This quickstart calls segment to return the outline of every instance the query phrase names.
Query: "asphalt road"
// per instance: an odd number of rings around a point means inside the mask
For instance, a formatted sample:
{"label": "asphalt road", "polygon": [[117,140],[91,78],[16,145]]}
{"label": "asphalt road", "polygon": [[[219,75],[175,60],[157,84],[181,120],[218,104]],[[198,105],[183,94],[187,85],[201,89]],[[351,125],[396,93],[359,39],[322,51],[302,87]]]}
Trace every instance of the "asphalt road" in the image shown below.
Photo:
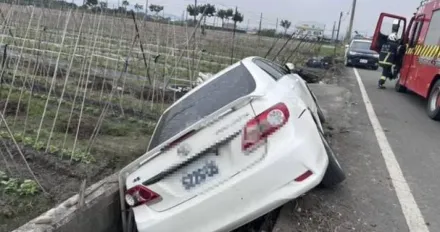
{"label": "asphalt road", "polygon": [[[333,232],[363,231],[368,232],[407,232],[408,228],[379,147],[374,131],[372,127],[353,71],[347,69],[345,74],[335,78],[336,85],[346,90],[333,96],[326,93],[314,91],[327,119],[325,127],[326,132],[330,138],[331,145],[337,154],[339,160],[347,175],[347,179],[341,185],[334,189],[327,189],[317,188],[303,197],[287,204],[283,207],[273,232],[302,232],[306,231]],[[335,107],[334,103],[343,101],[343,107]],[[372,88],[375,82],[372,80]]]}
{"label": "asphalt road", "polygon": [[[430,232],[440,231],[440,147],[440,122],[433,121],[426,116],[425,107],[426,101],[410,93],[405,94],[394,92],[394,82],[386,82],[387,89],[377,89],[377,81],[380,75],[379,71],[357,69],[370,101],[372,107],[382,128],[389,146],[394,154],[396,163],[402,172],[404,179],[390,177],[389,161],[385,163],[383,142],[380,146],[371,120],[353,69],[347,69],[345,74],[335,78],[336,85],[345,89],[345,92],[332,96],[327,93],[316,93],[321,106],[324,110],[328,120],[325,126],[330,138],[331,144],[347,174],[346,182],[334,189],[330,190],[318,188],[300,198],[285,205],[282,209],[273,232],[301,232],[306,231],[341,232],[350,231],[383,232],[418,232],[427,230],[411,229],[408,225],[414,225],[415,221],[421,222],[422,228],[426,225]],[[421,212],[422,220],[412,220],[417,213],[406,206],[411,205],[408,197],[402,197],[402,188],[396,189],[396,182],[405,182],[411,191],[405,193],[415,200],[414,206]],[[343,108],[326,103],[335,102],[335,98],[342,98],[345,103]],[[400,198],[397,194],[400,190]]]}
{"label": "asphalt road", "polygon": [[377,81],[380,74],[379,72],[358,69],[361,78],[380,123],[384,129],[385,133],[411,191],[424,219],[429,226],[430,231],[440,231],[440,195],[440,123],[433,121],[427,117],[425,111],[426,101],[420,97],[410,93],[402,94],[394,91],[394,81],[386,84],[387,89],[381,90],[376,88]]}

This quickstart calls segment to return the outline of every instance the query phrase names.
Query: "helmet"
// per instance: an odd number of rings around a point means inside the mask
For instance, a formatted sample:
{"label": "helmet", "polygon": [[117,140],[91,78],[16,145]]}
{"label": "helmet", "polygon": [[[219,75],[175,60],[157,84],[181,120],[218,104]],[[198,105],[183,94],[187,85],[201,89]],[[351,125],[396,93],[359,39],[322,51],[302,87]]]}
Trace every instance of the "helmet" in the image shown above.
{"label": "helmet", "polygon": [[396,42],[398,40],[397,35],[397,34],[393,32],[394,33],[392,33],[388,36],[388,40],[391,41]]}
{"label": "helmet", "polygon": [[399,31],[400,21],[398,19],[394,19],[396,20],[393,20],[392,27],[392,32],[398,33],[397,32]]}

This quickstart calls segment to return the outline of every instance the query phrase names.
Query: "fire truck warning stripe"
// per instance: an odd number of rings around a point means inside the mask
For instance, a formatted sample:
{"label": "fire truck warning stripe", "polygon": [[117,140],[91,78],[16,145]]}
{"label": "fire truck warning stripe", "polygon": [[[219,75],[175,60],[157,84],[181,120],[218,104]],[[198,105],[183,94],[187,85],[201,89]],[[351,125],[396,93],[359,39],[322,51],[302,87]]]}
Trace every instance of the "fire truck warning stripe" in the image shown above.
{"label": "fire truck warning stripe", "polygon": [[425,51],[426,50],[424,54],[424,56],[429,57],[431,53],[432,49],[432,46],[428,46],[430,45],[424,47],[426,47]]}
{"label": "fire truck warning stripe", "polygon": [[417,54],[415,54],[421,56],[423,54],[425,47],[423,46],[419,46],[419,50]]}
{"label": "fire truck warning stripe", "polygon": [[410,54],[423,57],[434,58],[440,58],[440,46],[438,45],[417,45],[413,48],[408,48],[408,45],[407,47],[406,54]]}
{"label": "fire truck warning stripe", "polygon": [[422,47],[418,45],[416,47],[415,55],[420,55],[420,53],[422,49]]}
{"label": "fire truck warning stripe", "polygon": [[434,46],[433,50],[431,54],[431,57],[436,57],[434,58],[438,57],[440,49],[440,46]]}
{"label": "fire truck warning stripe", "polygon": [[422,56],[426,56],[425,57],[429,55],[431,47],[429,46],[424,46],[424,50],[423,51]]}
{"label": "fire truck warning stripe", "polygon": [[428,47],[428,51],[426,55],[428,57],[434,57],[435,51],[436,46],[435,45],[431,45],[429,46]]}
{"label": "fire truck warning stripe", "polygon": [[422,56],[427,56],[428,52],[429,54],[430,47],[428,46],[424,46],[421,53]]}

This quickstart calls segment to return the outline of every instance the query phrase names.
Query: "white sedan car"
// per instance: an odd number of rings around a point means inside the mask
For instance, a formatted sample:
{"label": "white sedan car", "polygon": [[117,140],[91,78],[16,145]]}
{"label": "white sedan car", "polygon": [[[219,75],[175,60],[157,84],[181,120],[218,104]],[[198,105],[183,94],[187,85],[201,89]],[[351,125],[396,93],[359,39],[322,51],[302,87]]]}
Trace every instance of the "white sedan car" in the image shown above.
{"label": "white sedan car", "polygon": [[323,117],[315,97],[303,79],[293,72],[293,64],[288,64],[284,67],[260,57],[248,57],[221,71],[189,92],[166,110],[159,120],[151,139],[147,153],[121,170],[119,175],[122,211],[134,216],[134,221],[124,214],[122,223],[126,225],[134,224],[139,232],[198,232],[231,231],[265,214],[321,184],[327,187],[336,185],[345,179],[344,172],[324,137],[321,124]]}

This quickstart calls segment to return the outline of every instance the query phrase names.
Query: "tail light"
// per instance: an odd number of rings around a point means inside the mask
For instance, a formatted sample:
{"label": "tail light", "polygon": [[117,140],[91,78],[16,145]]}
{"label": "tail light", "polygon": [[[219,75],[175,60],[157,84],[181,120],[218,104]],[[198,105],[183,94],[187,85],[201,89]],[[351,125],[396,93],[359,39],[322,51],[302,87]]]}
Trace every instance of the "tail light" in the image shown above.
{"label": "tail light", "polygon": [[125,198],[127,204],[131,207],[137,206],[139,205],[148,203],[160,199],[160,195],[150,190],[146,187],[142,185],[138,185],[136,186],[131,188],[126,191]]}
{"label": "tail light", "polygon": [[313,172],[309,170],[308,170],[302,174],[296,178],[295,177],[295,181],[300,182],[304,181],[306,179],[312,175],[313,175]]}
{"label": "tail light", "polygon": [[268,137],[284,125],[288,121],[290,114],[287,107],[284,103],[279,103],[274,106],[268,109],[257,116],[248,122],[247,123],[243,131],[242,150],[247,151],[251,150],[263,140]]}

